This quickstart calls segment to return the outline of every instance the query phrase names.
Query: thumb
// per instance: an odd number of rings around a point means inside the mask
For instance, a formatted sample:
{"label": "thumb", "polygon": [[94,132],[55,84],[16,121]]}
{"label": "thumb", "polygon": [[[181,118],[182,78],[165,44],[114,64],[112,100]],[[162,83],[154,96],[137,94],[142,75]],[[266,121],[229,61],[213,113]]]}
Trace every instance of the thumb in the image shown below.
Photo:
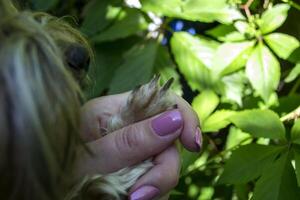
{"label": "thumb", "polygon": [[86,154],[82,159],[80,163],[84,163],[83,167],[94,166],[96,171],[86,169],[85,171],[89,171],[91,174],[96,173],[108,173],[116,171],[127,166],[134,165],[155,155],[161,152],[170,146],[177,138],[180,134],[183,127],[183,121],[181,113],[177,109],[175,110],[168,111],[161,114],[137,123],[128,126],[113,132],[97,140],[88,143],[87,145],[93,153],[93,155]]}

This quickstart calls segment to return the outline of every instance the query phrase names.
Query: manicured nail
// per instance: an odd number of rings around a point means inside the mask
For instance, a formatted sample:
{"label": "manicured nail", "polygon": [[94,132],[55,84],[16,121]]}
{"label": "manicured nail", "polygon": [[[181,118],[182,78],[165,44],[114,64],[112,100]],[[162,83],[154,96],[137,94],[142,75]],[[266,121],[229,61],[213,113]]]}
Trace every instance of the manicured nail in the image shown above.
{"label": "manicured nail", "polygon": [[152,127],[156,134],[157,134],[160,136],[165,136],[173,133],[181,127],[182,127],[183,123],[182,117],[180,112],[177,110],[172,110],[174,111],[169,111],[159,116],[152,121]]}
{"label": "manicured nail", "polygon": [[129,200],[151,200],[159,195],[159,190],[156,188],[152,186],[142,186],[130,195]]}
{"label": "manicured nail", "polygon": [[202,140],[201,131],[199,127],[197,127],[195,135],[195,143],[197,147],[197,148],[198,153],[201,149],[202,144]]}

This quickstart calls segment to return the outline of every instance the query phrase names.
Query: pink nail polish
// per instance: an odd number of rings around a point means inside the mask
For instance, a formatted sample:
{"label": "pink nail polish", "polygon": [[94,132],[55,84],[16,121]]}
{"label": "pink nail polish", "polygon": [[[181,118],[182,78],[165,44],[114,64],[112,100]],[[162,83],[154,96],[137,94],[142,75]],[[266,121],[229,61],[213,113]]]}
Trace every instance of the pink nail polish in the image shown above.
{"label": "pink nail polish", "polygon": [[159,195],[159,191],[156,187],[150,186],[143,186],[139,188],[130,195],[129,200],[151,200]]}
{"label": "pink nail polish", "polygon": [[198,128],[197,126],[196,131],[194,139],[195,137],[195,143],[197,147],[197,151],[200,152],[202,145],[202,140],[201,131],[199,127]]}
{"label": "pink nail polish", "polygon": [[178,110],[172,110],[174,111],[169,111],[162,114],[156,118],[151,122],[152,127],[156,134],[157,134],[160,136],[165,136],[173,133],[177,130],[182,127],[183,123],[182,117],[181,114]]}

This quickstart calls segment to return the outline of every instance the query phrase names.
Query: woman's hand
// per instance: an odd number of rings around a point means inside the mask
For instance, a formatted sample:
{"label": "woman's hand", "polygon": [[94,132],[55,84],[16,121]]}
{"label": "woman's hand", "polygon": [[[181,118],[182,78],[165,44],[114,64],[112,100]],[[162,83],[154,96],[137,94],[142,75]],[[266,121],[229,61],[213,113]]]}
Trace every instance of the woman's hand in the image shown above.
{"label": "woman's hand", "polygon": [[178,109],[175,109],[136,123],[118,130],[101,138],[101,132],[106,125],[108,119],[113,115],[118,112],[125,103],[129,93],[123,93],[123,94],[101,97],[90,101],[85,104],[82,109],[82,135],[90,149],[94,152],[95,156],[92,157],[86,154],[80,158],[80,166],[78,172],[80,176],[90,174],[101,173],[103,174],[113,172],[125,167],[139,163],[153,156],[154,167],[151,170],[141,177],[131,189],[130,194],[130,199],[150,199],[167,194],[172,188],[176,186],[179,176],[180,166],[180,161],[179,154],[173,142],[179,137],[182,144],[190,151],[200,151],[201,143],[201,135],[197,116],[188,103],[184,101],[181,97],[174,95],[175,102],[173,103],[178,105]]}

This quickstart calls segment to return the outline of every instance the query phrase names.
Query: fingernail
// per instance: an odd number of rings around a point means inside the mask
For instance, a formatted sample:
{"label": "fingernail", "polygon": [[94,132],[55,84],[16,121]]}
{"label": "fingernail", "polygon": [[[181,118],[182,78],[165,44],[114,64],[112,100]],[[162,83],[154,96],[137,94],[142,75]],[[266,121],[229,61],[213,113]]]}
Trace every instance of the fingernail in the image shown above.
{"label": "fingernail", "polygon": [[130,195],[129,200],[150,200],[154,198],[159,195],[159,190],[156,188],[152,186],[142,186]]}
{"label": "fingernail", "polygon": [[182,117],[179,111],[177,110],[172,110],[174,111],[169,111],[161,115],[153,120],[151,124],[152,124],[152,127],[156,134],[157,134],[160,136],[165,136],[175,132],[177,130],[183,125],[183,122]]}
{"label": "fingernail", "polygon": [[197,147],[197,151],[200,152],[202,144],[202,140],[201,131],[199,127],[197,127],[195,135],[195,143]]}

